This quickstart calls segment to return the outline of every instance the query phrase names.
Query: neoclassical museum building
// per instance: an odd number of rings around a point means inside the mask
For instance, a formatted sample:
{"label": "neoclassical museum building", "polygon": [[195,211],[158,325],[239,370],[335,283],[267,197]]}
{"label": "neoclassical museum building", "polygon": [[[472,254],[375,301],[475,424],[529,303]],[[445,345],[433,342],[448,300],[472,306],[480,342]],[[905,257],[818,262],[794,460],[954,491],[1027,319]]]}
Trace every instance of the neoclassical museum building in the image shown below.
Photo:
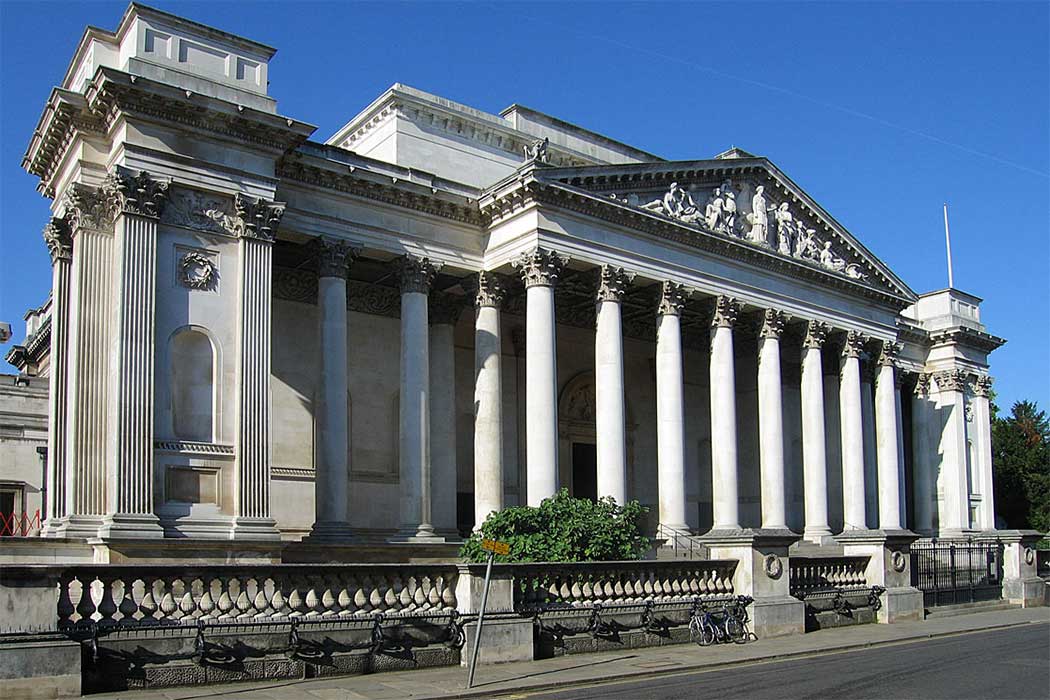
{"label": "neoclassical museum building", "polygon": [[946,537],[994,528],[987,355],[1005,341],[985,332],[976,297],[953,288],[917,294],[770,160],[736,148],[699,160],[670,161],[518,104],[493,115],[396,83],[329,138],[319,139],[312,125],[283,115],[268,93],[268,46],[133,3],[114,32],[87,28],[62,83],[51,92],[22,163],[52,203],[52,219],[40,222],[53,263],[45,536],[93,539],[164,538],[265,541],[435,543],[455,540],[500,507],[537,503],[564,487],[578,497],[636,499],[649,506],[652,533],[790,528],[816,544],[845,530],[909,530]]}

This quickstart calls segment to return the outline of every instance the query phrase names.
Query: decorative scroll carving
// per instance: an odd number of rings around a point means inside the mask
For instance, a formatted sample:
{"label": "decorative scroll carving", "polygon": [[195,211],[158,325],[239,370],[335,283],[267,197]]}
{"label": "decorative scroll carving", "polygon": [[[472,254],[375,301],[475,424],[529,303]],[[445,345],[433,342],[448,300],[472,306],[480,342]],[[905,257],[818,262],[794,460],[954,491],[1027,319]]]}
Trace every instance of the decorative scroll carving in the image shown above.
{"label": "decorative scroll carving", "polygon": [[276,236],[276,232],[285,211],[285,204],[273,202],[259,198],[252,198],[239,193],[235,196],[234,203],[236,217],[228,225],[232,226],[231,233],[240,237],[253,238],[272,243]]}
{"label": "decorative scroll carving", "polygon": [[66,219],[73,234],[81,228],[95,229],[99,230],[108,228],[112,222],[115,214],[110,199],[104,196],[100,189],[74,183],[67,191],[65,197]]}
{"label": "decorative scroll carving", "polygon": [[45,227],[42,234],[49,251],[53,264],[60,260],[70,261],[72,257],[73,242],[69,227],[65,219],[53,217]]}
{"label": "decorative scroll carving", "polygon": [[471,291],[474,295],[475,307],[489,307],[500,308],[504,298],[504,288],[499,276],[494,273],[486,271],[480,271],[476,277],[471,280]]}
{"label": "decorative scroll carving", "polygon": [[402,294],[409,293],[416,293],[429,294],[430,288],[440,264],[432,263],[429,258],[411,255],[404,255],[397,259],[395,267],[399,288]]}
{"label": "decorative scroll carving", "polygon": [[347,289],[348,310],[355,312],[398,318],[400,317],[400,294],[397,289],[355,280],[348,280]]}
{"label": "decorative scroll carving", "polygon": [[191,251],[181,257],[178,264],[178,280],[182,285],[194,290],[209,290],[213,288],[217,279],[217,268],[211,257],[204,253],[197,251]]}
{"label": "decorative scroll carving", "polygon": [[689,294],[684,285],[669,281],[664,281],[661,286],[660,295],[657,312],[658,315],[669,315],[680,316]]}
{"label": "decorative scroll carving", "polygon": [[759,334],[761,339],[779,339],[784,331],[787,315],[780,311],[773,309],[767,309],[764,311],[762,323]]}
{"label": "decorative scroll carving", "polygon": [[359,256],[359,248],[347,241],[321,236],[314,243],[317,255],[318,277],[334,277],[347,278],[350,264]]}
{"label": "decorative scroll carving", "polygon": [[307,303],[316,303],[318,290],[316,273],[310,270],[285,268],[275,266],[273,270],[273,292],[275,297],[289,301]]}
{"label": "decorative scroll carving", "polygon": [[597,295],[597,301],[613,301],[618,302],[622,301],[628,287],[635,277],[635,273],[625,271],[622,267],[617,267],[609,265],[602,265],[599,272]]}
{"label": "decorative scroll carving", "polygon": [[555,286],[564,268],[569,263],[569,258],[549,249],[537,248],[531,251],[524,253],[512,262],[513,267],[519,270],[526,288],[534,286]]}
{"label": "decorative scroll carving", "polygon": [[803,347],[807,349],[821,349],[825,342],[829,331],[828,324],[818,321],[812,321],[807,322],[805,335],[803,341]]}
{"label": "decorative scroll carving", "polygon": [[529,144],[524,144],[523,149],[526,162],[539,162],[545,164],[549,162],[549,138],[545,138],[536,140]]}
{"label": "decorative scroll carving", "polygon": [[931,374],[923,372],[918,374],[914,391],[915,396],[919,398],[926,398],[929,394],[931,382]]}
{"label": "decorative scroll carving", "polygon": [[104,181],[101,188],[103,196],[110,201],[111,210],[148,217],[159,218],[166,202],[170,180],[158,180],[145,171],[134,171],[117,165]]}
{"label": "decorative scroll carving", "polygon": [[722,327],[727,328],[732,328],[735,324],[738,318],[741,305],[736,299],[725,295],[719,295],[716,299],[713,318],[712,319],[712,327],[718,328]]}
{"label": "decorative scroll carving", "polygon": [[876,363],[880,366],[891,366],[896,367],[899,362],[899,357],[902,347],[900,343],[889,341],[884,341],[881,346],[879,353],[876,359]]}
{"label": "decorative scroll carving", "polygon": [[975,395],[984,398],[990,398],[991,396],[993,381],[993,377],[985,375],[975,377],[972,388]]}
{"label": "decorative scroll carving", "polygon": [[457,295],[438,293],[430,294],[429,303],[428,319],[431,324],[439,325],[441,324],[456,325],[465,306],[465,298]]}
{"label": "decorative scroll carving", "polygon": [[940,391],[953,391],[966,392],[968,381],[967,373],[959,368],[946,371],[938,372],[934,374],[934,380],[937,386]]}
{"label": "decorative scroll carving", "polygon": [[234,233],[236,228],[235,217],[232,206],[232,201],[228,198],[183,188],[172,188],[169,193],[168,202],[162,213],[162,221],[168,224],[211,233],[228,234]]}
{"label": "decorative scroll carving", "polygon": [[845,358],[860,358],[864,353],[864,346],[867,340],[865,336],[856,331],[848,331],[842,347],[842,356]]}

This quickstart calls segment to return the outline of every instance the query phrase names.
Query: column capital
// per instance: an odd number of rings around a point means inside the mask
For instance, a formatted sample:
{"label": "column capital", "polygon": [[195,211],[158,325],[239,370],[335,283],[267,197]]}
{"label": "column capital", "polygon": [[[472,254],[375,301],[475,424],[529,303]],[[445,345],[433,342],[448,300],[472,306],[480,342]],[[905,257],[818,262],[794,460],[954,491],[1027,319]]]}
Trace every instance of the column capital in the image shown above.
{"label": "column capital", "polygon": [[104,196],[100,188],[90,186],[79,183],[72,183],[64,195],[65,217],[72,235],[83,229],[91,229],[98,230],[107,229],[112,224],[115,213],[112,208],[112,203],[110,199]]}
{"label": "column capital", "polygon": [[102,182],[101,191],[103,196],[107,198],[109,206],[114,215],[124,213],[153,218],[159,218],[166,202],[171,179],[157,179],[146,171],[136,171],[117,165]]}
{"label": "column capital", "polygon": [[821,349],[825,342],[830,329],[827,323],[811,320],[807,322],[805,335],[803,341],[803,347],[807,349]]}
{"label": "column capital", "polygon": [[623,268],[605,264],[600,267],[598,280],[597,297],[597,302],[606,301],[621,302],[625,293],[635,277],[635,273],[626,271]]}
{"label": "column capital", "polygon": [[234,202],[236,215],[235,226],[235,233],[242,238],[252,238],[271,243],[276,237],[276,232],[285,211],[285,204],[247,196],[238,193],[235,197]]}
{"label": "column capital", "polygon": [[901,344],[894,341],[882,341],[879,352],[876,358],[876,363],[881,367],[890,366],[897,367],[899,363],[899,356],[902,348]]}
{"label": "column capital", "polygon": [[498,274],[488,271],[481,271],[475,276],[468,277],[463,284],[468,294],[473,296],[475,308],[487,307],[500,308],[504,299],[505,293],[504,285],[501,278]]}
{"label": "column capital", "polygon": [[984,398],[990,398],[992,390],[993,378],[987,375],[979,375],[974,378],[972,388],[973,392],[976,396]]}
{"label": "column capital", "polygon": [[404,255],[396,260],[395,267],[398,284],[401,294],[416,293],[428,294],[440,264],[434,263],[426,257],[411,255]]}
{"label": "column capital", "polygon": [[787,316],[784,312],[774,309],[766,309],[763,314],[763,317],[759,334],[761,339],[775,339],[779,340],[784,330]]}
{"label": "column capital", "polygon": [[937,385],[939,391],[954,391],[963,392],[967,389],[968,377],[966,371],[959,369],[952,369],[934,373],[933,378]]}
{"label": "column capital", "polygon": [[843,358],[860,358],[864,353],[864,347],[867,340],[864,335],[856,331],[848,331],[844,340],[842,350],[842,354]]}
{"label": "column capital", "polygon": [[49,251],[53,265],[60,260],[70,261],[72,257],[73,242],[68,224],[64,218],[52,217],[49,222],[44,228],[42,234]]}
{"label": "column capital", "polygon": [[915,396],[921,398],[928,396],[930,390],[931,378],[931,374],[924,372],[922,372],[917,375],[914,391]]}
{"label": "column capital", "polygon": [[455,295],[442,293],[430,294],[428,318],[431,325],[456,325],[465,305],[465,299]]}
{"label": "column capital", "polygon": [[735,324],[739,315],[741,305],[735,298],[724,295],[720,295],[716,298],[712,323],[712,327],[719,328],[732,328]]}
{"label": "column capital", "polygon": [[520,272],[525,288],[536,286],[555,286],[570,258],[552,250],[538,247],[522,254],[512,262],[512,266]]}
{"label": "column capital", "polygon": [[686,289],[684,285],[669,281],[664,281],[661,286],[660,295],[657,312],[659,316],[668,315],[679,316],[690,293]]}
{"label": "column capital", "polygon": [[317,256],[317,269],[319,277],[337,277],[347,279],[349,267],[360,254],[360,248],[344,240],[323,236],[315,239],[314,244]]}

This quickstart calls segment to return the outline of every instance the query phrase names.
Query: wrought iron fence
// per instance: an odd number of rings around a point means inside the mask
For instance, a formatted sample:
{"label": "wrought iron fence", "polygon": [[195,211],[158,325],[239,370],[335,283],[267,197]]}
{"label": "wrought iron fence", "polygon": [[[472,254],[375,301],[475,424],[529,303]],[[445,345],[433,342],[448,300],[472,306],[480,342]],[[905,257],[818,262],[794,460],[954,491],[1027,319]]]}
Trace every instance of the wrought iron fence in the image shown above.
{"label": "wrought iron fence", "polygon": [[1004,545],[998,541],[984,541],[966,540],[946,541],[933,539],[914,543],[911,547],[911,559],[912,585],[924,592],[924,606],[931,607],[999,599],[1002,595]]}

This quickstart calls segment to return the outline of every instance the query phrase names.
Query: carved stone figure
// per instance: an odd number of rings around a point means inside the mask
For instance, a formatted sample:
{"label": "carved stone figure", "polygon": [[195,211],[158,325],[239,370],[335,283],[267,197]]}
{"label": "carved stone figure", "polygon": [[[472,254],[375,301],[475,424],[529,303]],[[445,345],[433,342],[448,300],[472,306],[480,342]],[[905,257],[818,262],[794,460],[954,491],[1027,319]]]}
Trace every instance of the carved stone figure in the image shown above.
{"label": "carved stone figure", "polygon": [[686,223],[694,223],[703,217],[699,208],[689,193],[679,186],[677,182],[673,182],[665,195],[660,199],[654,200],[644,205],[643,208],[663,214]]}
{"label": "carved stone figure", "polygon": [[530,144],[523,145],[526,162],[538,161],[542,163],[549,163],[549,138],[546,137],[541,140],[537,140]]}
{"label": "carved stone figure", "polygon": [[852,279],[863,280],[867,279],[867,274],[863,272],[863,270],[861,266],[855,263],[851,263],[846,266],[844,272],[846,276],[852,278]]}
{"label": "carved stone figure", "polygon": [[704,218],[707,226],[710,230],[729,235],[733,234],[735,229],[737,208],[735,198],[735,194],[730,181],[727,180],[714,190],[706,205]]}
{"label": "carved stone figure", "polygon": [[826,241],[823,246],[820,253],[820,264],[831,271],[843,272],[846,266],[844,260],[836,255],[832,250],[830,241]]}
{"label": "carved stone figure", "polygon": [[752,211],[748,216],[748,221],[751,225],[751,229],[748,235],[750,241],[755,243],[768,244],[768,214],[767,210],[768,202],[764,193],[764,186],[759,185],[752,199]]}
{"label": "carved stone figure", "polygon": [[795,243],[794,256],[799,259],[808,260],[817,260],[819,257],[819,246],[815,234],[815,229],[807,228],[803,232],[799,226],[799,233]]}

